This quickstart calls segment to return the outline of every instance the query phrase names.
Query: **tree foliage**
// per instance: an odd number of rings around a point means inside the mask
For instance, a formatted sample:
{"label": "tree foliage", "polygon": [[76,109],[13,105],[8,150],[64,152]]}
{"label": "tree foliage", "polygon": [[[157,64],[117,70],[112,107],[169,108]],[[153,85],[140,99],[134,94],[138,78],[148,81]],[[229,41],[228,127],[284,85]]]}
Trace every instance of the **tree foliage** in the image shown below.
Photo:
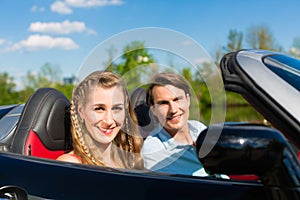
{"label": "tree foliage", "polygon": [[10,76],[9,75],[8,73],[4,72],[5,73],[0,73],[0,92],[1,96],[0,101],[0,105],[5,105],[18,103],[18,94],[16,91],[16,85],[14,81],[14,78]]}
{"label": "tree foliage", "polygon": [[41,87],[52,87],[58,83],[60,83],[62,79],[61,74],[62,74],[60,68],[56,66],[54,66],[49,63],[45,63],[38,72],[34,73],[30,71],[28,71],[26,76],[23,79],[23,81],[25,88],[31,89],[35,90]]}
{"label": "tree foliage", "polygon": [[238,50],[242,48],[243,40],[243,33],[236,30],[231,30],[229,31],[227,47],[227,51],[230,52]]}
{"label": "tree foliage", "polygon": [[295,37],[297,38],[294,38],[292,47],[289,51],[289,55],[290,54],[295,57],[300,58],[300,37]]}
{"label": "tree foliage", "polygon": [[123,50],[122,59],[117,63],[111,63],[108,69],[122,76],[126,79],[128,88],[130,90],[137,86],[141,84],[141,79],[142,79],[144,75],[149,73],[149,67],[145,68],[143,66],[151,65],[151,63],[155,63],[153,56],[148,52],[148,49],[146,49],[143,42],[139,41],[134,41],[129,44],[125,46]]}
{"label": "tree foliage", "polygon": [[246,40],[250,48],[256,49],[260,49],[277,51],[281,51],[282,49],[277,44],[276,46],[275,40],[272,33],[268,27],[263,25],[255,25],[257,26],[252,26],[248,29],[247,34]]}

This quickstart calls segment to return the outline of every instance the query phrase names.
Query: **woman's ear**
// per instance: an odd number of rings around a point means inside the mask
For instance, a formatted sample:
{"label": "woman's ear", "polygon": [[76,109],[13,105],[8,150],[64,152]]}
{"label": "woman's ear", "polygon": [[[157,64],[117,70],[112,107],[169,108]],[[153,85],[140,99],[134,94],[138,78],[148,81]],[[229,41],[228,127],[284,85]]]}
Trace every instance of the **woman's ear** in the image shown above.
{"label": "woman's ear", "polygon": [[82,104],[78,104],[77,109],[77,111],[81,120],[83,120],[83,108]]}

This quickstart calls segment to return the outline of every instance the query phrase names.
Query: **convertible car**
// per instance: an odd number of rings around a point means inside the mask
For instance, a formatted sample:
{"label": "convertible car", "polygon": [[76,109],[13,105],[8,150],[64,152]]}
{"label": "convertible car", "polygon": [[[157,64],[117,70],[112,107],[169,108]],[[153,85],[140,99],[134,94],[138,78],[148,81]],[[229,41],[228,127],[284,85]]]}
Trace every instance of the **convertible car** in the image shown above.
{"label": "convertible car", "polygon": [[[52,88],[39,88],[24,105],[0,106],[0,199],[160,199],[164,198],[173,199],[256,199],[300,199],[300,167],[297,155],[300,147],[300,109],[297,105],[300,101],[300,61],[288,55],[282,53],[259,50],[241,50],[225,55],[221,61],[221,69],[224,85],[226,90],[238,93],[246,99],[271,125],[266,126],[262,124],[231,122],[211,125],[199,135],[196,145],[199,158],[206,170],[214,174],[228,174],[229,180],[217,176],[199,177],[143,171],[124,170],[63,162],[55,160],[59,155],[72,148],[69,131],[70,121],[66,110],[71,102],[60,92]],[[200,150],[206,145],[211,145],[211,150],[204,155]]]}

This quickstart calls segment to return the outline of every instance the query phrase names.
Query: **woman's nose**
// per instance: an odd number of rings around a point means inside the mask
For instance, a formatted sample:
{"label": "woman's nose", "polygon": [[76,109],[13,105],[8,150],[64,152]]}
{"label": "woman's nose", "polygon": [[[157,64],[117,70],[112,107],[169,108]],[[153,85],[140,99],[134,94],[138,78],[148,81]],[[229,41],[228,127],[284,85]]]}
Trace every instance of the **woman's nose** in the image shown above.
{"label": "woman's nose", "polygon": [[105,124],[109,125],[113,123],[114,122],[114,118],[112,112],[111,111],[107,111],[105,115],[103,120]]}

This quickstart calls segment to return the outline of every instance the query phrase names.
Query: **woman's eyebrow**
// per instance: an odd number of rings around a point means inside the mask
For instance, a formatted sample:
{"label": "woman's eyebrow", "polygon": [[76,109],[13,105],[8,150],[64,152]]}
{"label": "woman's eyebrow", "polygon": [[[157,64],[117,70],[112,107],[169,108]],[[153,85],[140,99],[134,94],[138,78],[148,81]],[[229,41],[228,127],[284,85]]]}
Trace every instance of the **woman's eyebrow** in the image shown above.
{"label": "woman's eyebrow", "polygon": [[[96,103],[91,106],[106,106],[106,104],[104,103]],[[123,103],[114,103],[113,106],[122,106],[125,104]]]}
{"label": "woman's eyebrow", "polygon": [[113,106],[124,106],[124,103],[115,103],[117,104],[113,104]]}
{"label": "woman's eyebrow", "polygon": [[105,106],[105,104],[103,103],[96,103],[91,106]]}

